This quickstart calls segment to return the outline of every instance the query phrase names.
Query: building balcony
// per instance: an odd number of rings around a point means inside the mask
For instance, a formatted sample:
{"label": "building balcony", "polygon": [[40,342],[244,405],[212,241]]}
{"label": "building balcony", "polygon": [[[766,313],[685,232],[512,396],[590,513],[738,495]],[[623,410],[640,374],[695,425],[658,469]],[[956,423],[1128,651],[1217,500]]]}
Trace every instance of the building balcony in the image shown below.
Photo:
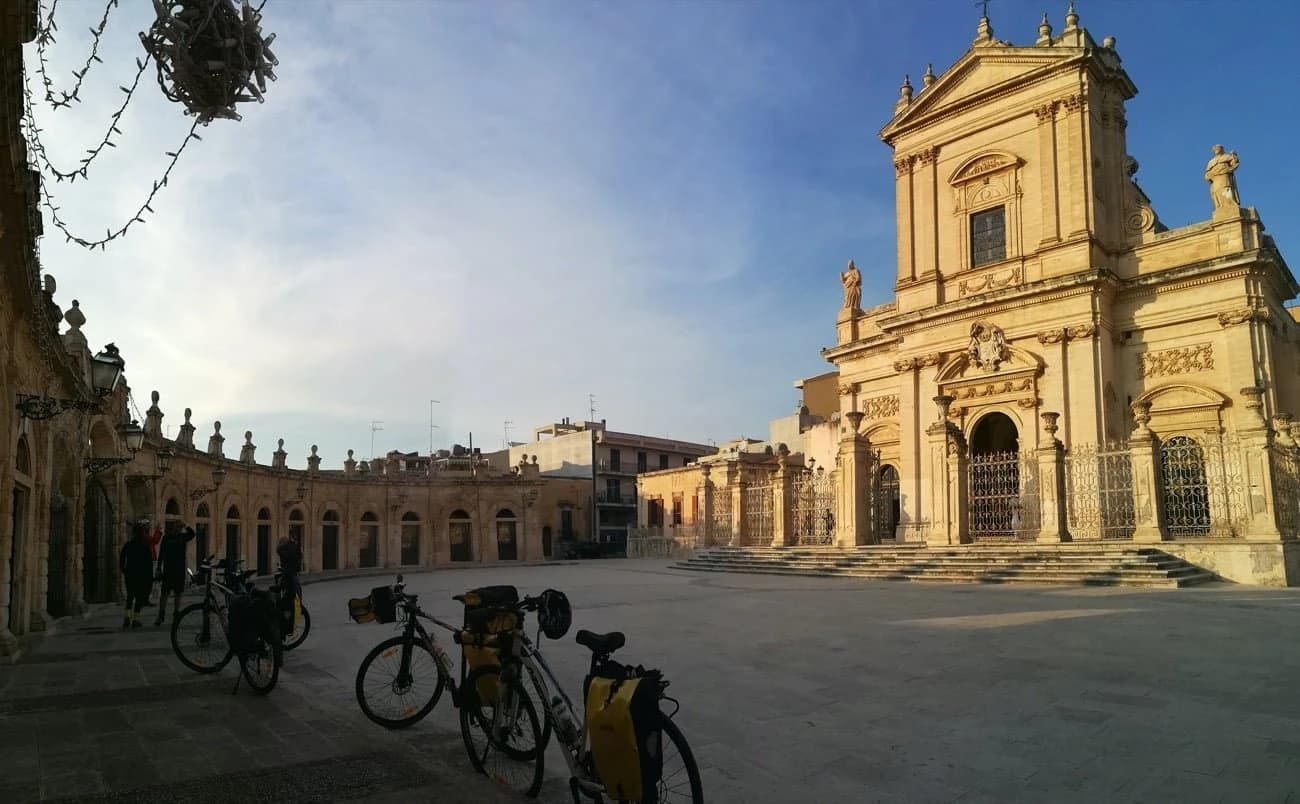
{"label": "building balcony", "polygon": [[606,491],[598,491],[596,494],[596,502],[598,505],[621,506],[635,507],[637,503],[637,499],[635,494],[627,493],[621,493]]}
{"label": "building balcony", "polygon": [[635,463],[621,462],[618,464],[614,464],[606,460],[598,461],[597,470],[598,474],[621,475],[637,475]]}

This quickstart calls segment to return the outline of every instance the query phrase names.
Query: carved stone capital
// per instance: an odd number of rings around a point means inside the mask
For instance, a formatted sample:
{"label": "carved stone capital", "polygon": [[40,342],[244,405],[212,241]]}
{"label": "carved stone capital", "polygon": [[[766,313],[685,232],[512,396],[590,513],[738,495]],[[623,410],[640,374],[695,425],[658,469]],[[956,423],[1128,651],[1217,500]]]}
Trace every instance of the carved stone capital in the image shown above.
{"label": "carved stone capital", "polygon": [[1089,323],[1066,328],[1066,335],[1072,340],[1077,340],[1096,337],[1099,329],[1093,324]]}
{"label": "carved stone capital", "polygon": [[916,358],[919,367],[936,367],[941,365],[944,361],[945,357],[942,352],[934,352],[928,354],[922,355]]}
{"label": "carved stone capital", "polygon": [[896,177],[901,177],[908,174],[911,170],[912,158],[906,156],[895,159],[893,164],[896,170]]}
{"label": "carved stone capital", "polygon": [[1082,96],[1078,94],[1072,94],[1057,100],[1056,102],[1066,115],[1082,111],[1086,105],[1086,99]]}
{"label": "carved stone capital", "polygon": [[1031,397],[1027,398],[1023,398],[1016,401],[1017,407],[1027,410],[1031,410],[1037,408],[1040,402],[1036,398]]}
{"label": "carved stone capital", "polygon": [[919,367],[919,361],[913,357],[899,359],[893,362],[893,367],[895,371],[901,373],[913,370]]}
{"label": "carved stone capital", "polygon": [[934,163],[937,159],[939,152],[939,146],[934,146],[917,152],[914,157],[919,165],[924,166]]}
{"label": "carved stone capital", "polygon": [[1035,112],[1038,122],[1043,123],[1048,122],[1054,119],[1059,105],[1059,101],[1052,101],[1041,105],[1036,108]]}
{"label": "carved stone capital", "polygon": [[847,382],[843,382],[838,385],[838,393],[842,396],[846,396],[855,393],[859,387],[859,383]]}

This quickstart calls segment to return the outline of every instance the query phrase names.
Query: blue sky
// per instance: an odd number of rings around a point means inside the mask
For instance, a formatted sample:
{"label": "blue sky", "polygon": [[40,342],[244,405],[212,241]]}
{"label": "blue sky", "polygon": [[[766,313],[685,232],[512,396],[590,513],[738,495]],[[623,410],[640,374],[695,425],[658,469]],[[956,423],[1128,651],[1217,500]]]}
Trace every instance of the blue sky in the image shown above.
{"label": "blue sky", "polygon": [[[906,72],[917,86],[928,61],[940,73],[960,57],[974,37],[979,12],[967,1],[473,2],[269,0],[264,18],[281,62],[264,104],[244,108],[244,122],[214,121],[174,173],[148,224],[94,255],[64,244],[51,225],[42,247],[44,270],[58,277],[62,305],[80,298],[92,344],[118,343],[140,408],[157,388],[173,435],[189,405],[202,443],[219,418],[232,456],[249,428],[265,463],[281,436],[295,466],[316,443],[328,467],[370,452],[370,420],[384,421],[374,448],[428,449],[429,399],[435,399],[436,442],[500,447],[506,419],[518,441],[545,421],[586,417],[588,392],[612,428],[702,441],[765,435],[767,422],[794,409],[793,380],[829,369],[818,354],[834,337],[839,271],[851,256],[864,271],[864,306],[890,298],[895,258],[891,153],[879,139]],[[1141,162],[1139,181],[1171,228],[1209,217],[1202,169],[1216,141],[1239,152],[1242,202],[1257,208],[1285,254],[1298,247],[1291,48],[1300,13],[1293,4],[1079,0],[1081,22],[1098,40],[1111,33],[1140,93],[1128,107],[1129,152]],[[93,165],[89,184],[51,185],[68,223],[92,237],[130,213],[189,125],[147,77],[124,121],[118,146]],[[110,19],[99,64],[87,77],[80,108],[36,113],[55,163],[68,164],[93,142],[130,73],[152,11],[148,2],[129,2]],[[63,0],[51,59],[59,86],[84,58],[98,3]],[[1045,3],[991,0],[995,35],[1019,44],[1033,41]],[[1059,32],[1067,4],[1055,0],[1045,10]]]}

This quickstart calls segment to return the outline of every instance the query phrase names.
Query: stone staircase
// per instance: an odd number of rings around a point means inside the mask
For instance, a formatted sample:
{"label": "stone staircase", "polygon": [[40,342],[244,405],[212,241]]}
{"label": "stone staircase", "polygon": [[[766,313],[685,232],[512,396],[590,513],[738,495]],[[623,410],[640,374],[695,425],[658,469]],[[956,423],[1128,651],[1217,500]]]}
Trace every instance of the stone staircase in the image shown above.
{"label": "stone staircase", "polygon": [[1180,587],[1216,580],[1215,574],[1156,549],[1124,543],[1089,543],[1049,545],[1005,543],[935,548],[919,544],[865,546],[852,549],[829,547],[717,547],[698,551],[693,557],[672,565],[677,568],[697,571],[943,582],[1160,587]]}

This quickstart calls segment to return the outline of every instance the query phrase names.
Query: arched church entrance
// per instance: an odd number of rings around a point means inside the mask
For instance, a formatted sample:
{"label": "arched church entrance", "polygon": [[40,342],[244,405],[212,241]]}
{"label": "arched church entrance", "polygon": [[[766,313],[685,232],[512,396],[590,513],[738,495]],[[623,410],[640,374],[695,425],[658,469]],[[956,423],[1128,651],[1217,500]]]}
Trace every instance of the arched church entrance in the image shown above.
{"label": "arched church entrance", "polygon": [[83,587],[86,602],[107,602],[112,600],[117,586],[117,558],[114,548],[114,510],[107,491],[101,482],[94,480],[88,484],[84,520]]}
{"label": "arched church entrance", "polygon": [[880,467],[878,486],[877,529],[878,542],[893,542],[896,538],[896,529],[899,523],[901,512],[900,478],[897,470],[893,465],[886,464]]}
{"label": "arched church entrance", "polygon": [[971,433],[968,475],[968,529],[972,541],[1009,540],[1031,535],[1026,515],[1027,501],[1022,475],[1028,484],[1033,476],[1029,466],[1022,466],[1018,428],[1006,413],[992,412],[979,419]]}
{"label": "arched church entrance", "polygon": [[1161,470],[1161,489],[1166,517],[1166,528],[1170,539],[1205,537],[1210,534],[1212,522],[1205,453],[1200,443],[1188,436],[1174,436],[1163,441],[1160,446]]}

